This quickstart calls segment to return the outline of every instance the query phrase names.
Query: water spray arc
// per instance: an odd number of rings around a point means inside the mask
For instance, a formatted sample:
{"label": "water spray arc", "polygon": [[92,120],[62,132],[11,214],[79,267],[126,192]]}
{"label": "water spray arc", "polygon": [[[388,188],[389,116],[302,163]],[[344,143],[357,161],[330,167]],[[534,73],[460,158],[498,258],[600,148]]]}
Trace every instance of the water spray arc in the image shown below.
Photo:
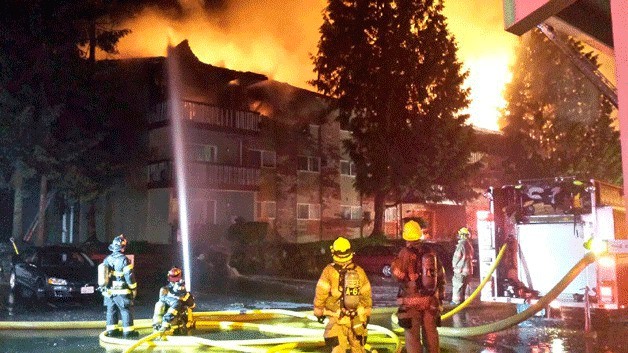
{"label": "water spray arc", "polygon": [[184,145],[184,127],[181,101],[181,89],[179,65],[175,55],[173,55],[173,48],[170,44],[168,47],[167,68],[168,84],[168,111],[171,124],[171,128],[173,148],[173,157],[175,169],[175,176],[178,205],[179,220],[178,224],[181,237],[181,252],[183,261],[184,277],[187,287],[191,292],[191,270],[189,232],[189,210],[187,176],[187,160]]}

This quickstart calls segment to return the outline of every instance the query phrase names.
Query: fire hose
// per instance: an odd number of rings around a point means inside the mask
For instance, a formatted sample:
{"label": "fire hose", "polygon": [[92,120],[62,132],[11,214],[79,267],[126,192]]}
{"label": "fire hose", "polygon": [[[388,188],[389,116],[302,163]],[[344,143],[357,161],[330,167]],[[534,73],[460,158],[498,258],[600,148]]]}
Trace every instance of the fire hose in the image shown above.
{"label": "fire hose", "polygon": [[493,273],[497,267],[503,256],[507,247],[507,244],[504,244],[501,248],[495,260],[489,269],[489,272],[474,291],[467,299],[450,311],[446,313],[441,316],[441,320],[445,320],[451,317],[455,314],[462,310],[472,303],[473,301],[481,291],[491,278]]}
{"label": "fire hose", "polygon": [[[228,330],[256,330],[262,333],[289,336],[284,337],[242,340],[213,340],[189,336],[166,336],[165,340],[153,341],[164,334],[160,332],[150,334],[136,341],[107,337],[102,332],[100,336],[101,343],[128,346],[127,353],[142,345],[174,347],[189,346],[210,346],[237,351],[266,353],[305,347],[314,347],[323,345],[323,328],[295,327],[284,324],[280,326],[248,322],[270,319],[278,319],[286,316],[312,320],[313,325],[317,319],[312,314],[276,309],[232,312],[208,312],[194,313],[193,320],[197,328]],[[451,337],[472,337],[500,331],[521,323],[549,305],[589,264],[595,261],[596,255],[591,252],[586,255],[544,296],[521,313],[493,323],[472,327],[438,327],[439,335]],[[101,329],[104,325],[103,321],[82,321],[77,322],[0,322],[0,330],[17,329],[48,329],[52,330],[69,329]],[[395,352],[401,352],[401,345],[398,337],[393,331],[377,325],[369,324],[369,342],[374,343],[396,345]],[[150,319],[136,320],[136,328],[152,328]],[[505,247],[502,247],[493,267],[500,259]],[[465,302],[466,306],[472,300],[470,296]],[[270,344],[274,347],[259,347]],[[476,288],[475,295],[480,292]]]}
{"label": "fire hose", "polygon": [[[516,325],[526,320],[545,308],[589,265],[596,260],[596,254],[592,252],[588,253],[570,269],[566,275],[544,296],[537,301],[522,312],[499,321],[474,327],[439,327],[438,331],[440,335],[450,337],[469,337],[485,335],[491,333],[500,331]],[[392,331],[399,332],[402,328],[397,328]],[[394,315],[391,321],[396,324]],[[500,255],[504,249],[503,246]]]}

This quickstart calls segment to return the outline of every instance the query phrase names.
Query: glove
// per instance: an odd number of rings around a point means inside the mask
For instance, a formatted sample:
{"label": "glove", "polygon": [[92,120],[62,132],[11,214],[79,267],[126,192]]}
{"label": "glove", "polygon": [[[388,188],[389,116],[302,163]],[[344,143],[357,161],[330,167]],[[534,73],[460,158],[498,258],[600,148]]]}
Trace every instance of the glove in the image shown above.
{"label": "glove", "polygon": [[322,315],[321,316],[317,316],[317,321],[322,324],[324,323],[326,316]]}
{"label": "glove", "polygon": [[153,325],[152,326],[155,331],[159,331],[161,327],[161,324],[159,323],[153,323]]}

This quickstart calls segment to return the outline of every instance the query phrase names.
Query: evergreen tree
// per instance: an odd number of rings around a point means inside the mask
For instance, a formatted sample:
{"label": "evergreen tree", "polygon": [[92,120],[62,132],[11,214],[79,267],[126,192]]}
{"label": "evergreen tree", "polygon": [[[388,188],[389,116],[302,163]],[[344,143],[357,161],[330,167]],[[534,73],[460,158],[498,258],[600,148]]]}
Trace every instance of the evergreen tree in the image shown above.
{"label": "evergreen tree", "polygon": [[[622,179],[619,133],[613,126],[612,112],[614,107],[554,43],[550,42],[538,29],[523,36],[517,51],[512,80],[505,92],[507,104],[500,119],[506,141],[506,173],[512,180],[564,176],[575,176],[579,178],[595,178],[620,184]],[[597,56],[592,52],[585,52],[582,43],[563,37],[584,58],[597,66]]]}
{"label": "evergreen tree", "polygon": [[461,87],[466,76],[456,56],[456,45],[453,36],[448,32],[442,2],[438,0],[408,1],[372,0],[330,0],[324,12],[324,22],[320,29],[321,35],[317,53],[313,59],[318,78],[312,82],[319,91],[334,98],[340,111],[340,120],[352,131],[352,139],[344,143],[357,168],[355,187],[363,194],[374,198],[375,210],[373,234],[381,233],[385,201],[396,203],[405,200],[421,201],[463,200],[473,194],[466,179],[474,167],[468,163],[470,152],[468,147],[473,137],[472,128],[465,123],[469,116],[459,112],[468,105],[468,90]]}
{"label": "evergreen tree", "polygon": [[[105,151],[98,150],[104,138],[106,118],[101,107],[101,97],[95,93],[92,77],[95,68],[84,60],[85,53],[80,49],[84,42],[86,28],[85,23],[105,15],[101,13],[96,17],[87,10],[92,2],[65,0],[37,0],[29,1],[9,0],[0,3],[0,112],[0,163],[4,185],[14,188],[14,205],[13,236],[21,239],[22,231],[21,206],[24,188],[40,186],[41,200],[48,198],[47,190],[57,190],[77,197],[96,192],[108,181],[107,174],[95,175],[94,170],[114,171],[116,167]],[[115,52],[115,43],[127,31],[111,29],[100,33],[103,37],[97,45],[107,52]],[[44,240],[42,231],[34,241],[40,245]]]}

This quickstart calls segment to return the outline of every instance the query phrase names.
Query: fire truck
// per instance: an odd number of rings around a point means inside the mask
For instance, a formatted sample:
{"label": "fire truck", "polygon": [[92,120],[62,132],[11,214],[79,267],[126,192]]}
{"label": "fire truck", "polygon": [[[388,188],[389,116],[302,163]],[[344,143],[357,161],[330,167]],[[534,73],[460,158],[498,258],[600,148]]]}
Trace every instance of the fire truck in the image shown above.
{"label": "fire truck", "polygon": [[525,304],[548,293],[588,251],[587,246],[592,240],[603,243],[608,249],[606,253],[584,269],[558,296],[552,304],[555,308],[582,307],[588,302],[587,309],[604,311],[612,318],[618,318],[622,321],[628,320],[628,233],[622,188],[596,180],[583,181],[570,177],[561,177],[548,179],[520,180],[516,184],[488,189],[485,195],[489,203],[488,211],[479,211],[477,227],[480,277],[484,278],[489,274],[502,246],[507,245],[499,263],[480,295],[482,301]]}

